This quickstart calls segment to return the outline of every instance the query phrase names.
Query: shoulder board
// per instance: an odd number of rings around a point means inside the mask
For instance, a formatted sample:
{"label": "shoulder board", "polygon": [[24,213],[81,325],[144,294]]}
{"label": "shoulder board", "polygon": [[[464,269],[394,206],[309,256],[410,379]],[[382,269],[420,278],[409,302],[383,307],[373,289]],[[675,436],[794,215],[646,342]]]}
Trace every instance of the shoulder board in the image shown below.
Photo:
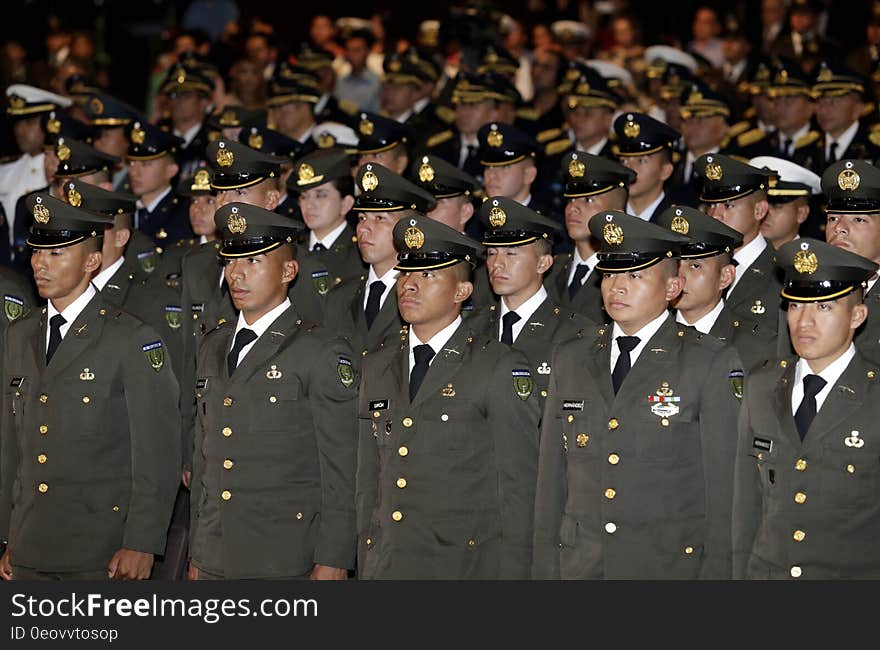
{"label": "shoulder board", "polygon": [[874,145],[880,147],[880,130],[873,130],[868,137],[870,142]]}
{"label": "shoulder board", "polygon": [[359,112],[359,106],[355,103],[349,100],[343,99],[337,101],[340,110],[350,115],[353,115]]}
{"label": "shoulder board", "polygon": [[750,122],[743,120],[729,127],[728,131],[727,133],[729,137],[734,138],[748,130],[750,126]]}
{"label": "shoulder board", "polygon": [[563,130],[560,128],[552,128],[540,132],[537,134],[536,139],[539,143],[545,143],[558,138],[563,135]]}
{"label": "shoulder board", "polygon": [[866,102],[860,116],[862,118],[870,116],[877,108],[877,105],[873,102]]}
{"label": "shoulder board", "polygon": [[531,107],[524,107],[516,110],[516,117],[526,120],[531,121],[535,121],[540,117],[537,110]]}
{"label": "shoulder board", "polygon": [[547,144],[545,148],[545,155],[549,156],[553,156],[563,152],[570,148],[573,144],[566,138],[564,139],[556,140]]}
{"label": "shoulder board", "polygon": [[445,123],[450,125],[454,122],[455,116],[455,110],[447,106],[439,106],[435,109],[435,113],[438,118]]}
{"label": "shoulder board", "polygon": [[759,128],[754,128],[740,134],[735,138],[738,146],[743,147],[751,145],[760,141],[765,138],[767,134]]}
{"label": "shoulder board", "polygon": [[752,106],[749,107],[749,108],[744,111],[743,116],[744,117],[748,120],[749,120],[756,117],[757,113],[756,109]]}
{"label": "shoulder board", "polygon": [[426,146],[429,148],[433,148],[449,140],[454,136],[454,132],[451,130],[447,130],[436,134],[427,139]]}
{"label": "shoulder board", "polygon": [[817,131],[811,131],[806,134],[800,137],[794,144],[794,148],[797,149],[810,145],[817,141],[822,135]]}

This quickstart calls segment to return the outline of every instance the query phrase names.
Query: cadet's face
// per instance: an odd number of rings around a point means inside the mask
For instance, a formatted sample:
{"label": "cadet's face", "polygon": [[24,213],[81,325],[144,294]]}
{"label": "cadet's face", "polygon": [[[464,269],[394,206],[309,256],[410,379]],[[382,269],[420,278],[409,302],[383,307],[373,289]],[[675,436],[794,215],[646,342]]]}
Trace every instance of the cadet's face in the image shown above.
{"label": "cadet's face", "polygon": [[458,306],[471,294],[472,286],[470,282],[459,282],[452,267],[442,269],[423,271],[403,271],[399,274],[396,287],[399,310],[403,319],[414,326],[438,322],[446,319],[452,313],[459,310]]}
{"label": "cadet's face", "polygon": [[816,103],[816,118],[822,130],[833,135],[839,135],[858,119],[863,109],[863,105],[858,96],[852,93],[837,97],[822,97]]}
{"label": "cadet's face", "polygon": [[93,145],[96,150],[116,157],[123,158],[128,148],[128,142],[125,136],[124,127],[114,127],[112,128],[102,128],[100,131],[100,136],[95,140]]}
{"label": "cadet's face", "polygon": [[598,195],[569,199],[565,206],[565,225],[570,238],[574,241],[582,241],[591,237],[588,225],[590,218],[598,212],[611,209],[620,209],[618,192],[612,190]]}
{"label": "cadet's face", "polygon": [[358,223],[356,229],[358,239],[357,243],[363,261],[368,264],[379,265],[390,263],[396,260],[396,252],[393,242],[393,228],[400,218],[399,213],[389,212],[361,212],[358,216]]}
{"label": "cadet's face", "polygon": [[752,96],[752,103],[756,111],[758,119],[765,124],[771,125],[775,125],[775,103],[768,97],[764,93],[758,94]]}
{"label": "cadet's face", "polygon": [[799,200],[782,203],[769,203],[767,217],[760,223],[760,232],[763,237],[772,243],[775,248],[793,239],[797,233],[800,225],[806,218],[809,212],[809,208],[805,200]]}
{"label": "cadet's face", "polygon": [[707,117],[693,117],[681,121],[681,130],[685,144],[690,151],[703,151],[718,146],[725,134],[727,125],[723,117],[717,116],[709,116]]}
{"label": "cadet's face", "polygon": [[532,67],[532,80],[536,91],[544,91],[555,88],[560,60],[557,54],[543,50],[535,53],[535,61]]}
{"label": "cadet's face", "polygon": [[597,107],[587,107],[579,106],[574,109],[566,107],[564,112],[578,142],[594,142],[608,136],[611,127],[613,112],[605,108]]}
{"label": "cadet's face", "polygon": [[225,260],[224,272],[234,306],[243,312],[248,323],[252,323],[261,316],[280,304],[286,296],[289,283],[294,280],[298,267],[297,262],[290,257],[290,253],[282,247],[264,254],[239,258],[232,258]]}
{"label": "cadet's face", "polygon": [[469,197],[464,197],[458,196],[438,199],[435,208],[427,213],[427,216],[436,221],[438,221],[460,232],[463,232],[466,224],[473,214],[474,209]]}
{"label": "cadet's face", "polygon": [[618,158],[621,164],[636,172],[637,176],[636,181],[629,186],[629,193],[631,198],[638,198],[644,195],[653,195],[661,190],[664,182],[671,174],[673,170],[671,163],[665,161],[665,156],[658,154],[643,156],[625,156]]}
{"label": "cadet's face", "polygon": [[605,308],[610,317],[628,334],[633,334],[660,315],[679,294],[682,287],[682,279],[678,276],[668,277],[664,269],[666,262],[662,261],[646,269],[630,272],[604,274],[601,284],[601,290]]}
{"label": "cadet's face", "polygon": [[481,126],[495,120],[496,116],[495,103],[491,99],[479,102],[458,104],[455,109],[455,124],[460,133],[469,136],[475,135]]}
{"label": "cadet's face", "polygon": [[210,195],[197,195],[192,197],[190,202],[189,215],[191,226],[195,235],[199,237],[203,236],[212,237],[215,232],[214,216],[216,209],[216,196]]}
{"label": "cadet's face", "polygon": [[847,296],[833,301],[810,303],[789,302],[787,317],[791,340],[796,353],[808,361],[813,372],[820,372],[847,350],[855,331],[867,317],[867,309],[864,304],[854,304],[853,297]]}
{"label": "cadet's face", "polygon": [[151,160],[129,160],[128,167],[132,190],[135,195],[140,196],[153,193],[167,186],[178,171],[178,165],[167,155],[160,158]]}
{"label": "cadet's face", "polygon": [[390,115],[394,116],[399,115],[412,108],[419,95],[419,88],[411,84],[407,84],[386,82],[381,85],[380,92],[380,102],[383,111]]}
{"label": "cadet's face", "polygon": [[356,169],[365,164],[370,163],[377,163],[386,167],[395,173],[400,175],[404,175],[409,162],[408,156],[405,154],[405,150],[399,145],[389,150],[378,153],[360,155],[358,158],[358,165]]}
{"label": "cadet's face", "polygon": [[174,124],[189,124],[202,120],[209,104],[208,98],[194,91],[183,91],[170,94],[170,105],[171,119]]}
{"label": "cadet's face", "polygon": [[486,265],[493,292],[500,296],[521,296],[527,299],[540,287],[544,271],[552,264],[552,255],[541,255],[535,243],[522,246],[488,247]]}
{"label": "cadet's face", "polygon": [[828,213],[826,227],[826,239],[829,244],[839,247],[874,261],[880,261],[880,217],[873,215]]}
{"label": "cadet's face", "polygon": [[256,206],[268,210],[273,210],[277,207],[279,199],[279,194],[273,179],[261,181],[261,182],[249,187],[227,190],[221,190],[217,192],[216,205],[217,209],[229,203],[236,202],[241,202]]}
{"label": "cadet's face", "polygon": [[793,133],[802,127],[809,121],[812,116],[814,108],[813,102],[802,96],[785,96],[774,99],[774,113],[777,127],[785,133]]}
{"label": "cadet's face", "polygon": [[732,281],[735,275],[735,270],[724,255],[717,255],[712,257],[697,259],[683,259],[679,265],[679,275],[685,280],[682,292],[673,304],[677,309],[688,311],[714,307],[720,299],[722,292]]}
{"label": "cadet's face", "polygon": [[269,115],[275,129],[291,137],[295,137],[299,135],[301,131],[304,131],[313,120],[312,109],[311,105],[307,103],[294,101],[275,107],[269,108]]}
{"label": "cadet's face", "polygon": [[755,237],[759,230],[760,222],[766,215],[766,201],[761,201],[753,204],[749,195],[730,201],[715,203],[705,203],[701,206],[703,211],[710,216],[718,220],[742,234],[744,238],[744,244],[749,243]]}
{"label": "cadet's face", "polygon": [[353,197],[343,197],[332,183],[325,183],[300,193],[299,204],[304,221],[310,230],[322,235],[336,228],[344,220],[346,215],[351,208]]}
{"label": "cadet's face", "polygon": [[536,176],[536,167],[532,162],[524,160],[510,165],[484,167],[483,175],[487,196],[500,196],[513,198],[518,197],[522,194],[527,193]]}
{"label": "cadet's face", "polygon": [[13,131],[17,146],[22,153],[26,153],[34,155],[40,151],[43,145],[44,139],[44,133],[41,126],[39,117],[30,117],[32,118],[20,119],[13,121]]}
{"label": "cadet's face", "polygon": [[40,297],[52,301],[59,311],[82,293],[92,273],[100,267],[102,257],[100,252],[91,250],[87,241],[70,246],[50,249],[36,249],[32,252],[31,263],[34,279]]}

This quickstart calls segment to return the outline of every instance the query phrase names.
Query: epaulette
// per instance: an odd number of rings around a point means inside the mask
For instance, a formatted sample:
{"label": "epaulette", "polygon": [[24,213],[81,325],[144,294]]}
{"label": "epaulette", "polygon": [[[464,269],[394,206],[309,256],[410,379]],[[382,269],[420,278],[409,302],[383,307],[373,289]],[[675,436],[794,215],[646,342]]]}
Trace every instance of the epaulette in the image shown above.
{"label": "epaulette", "polygon": [[876,103],[872,102],[866,102],[860,116],[862,118],[866,117],[870,115],[875,111],[877,107]]}
{"label": "epaulette", "polygon": [[516,110],[516,117],[529,121],[536,121],[540,116],[538,112],[535,108],[531,107],[524,107]]}
{"label": "epaulette", "polygon": [[429,148],[433,148],[449,140],[454,136],[454,132],[451,130],[446,130],[432,136],[427,140],[426,145]]}
{"label": "epaulette", "polygon": [[872,131],[869,135],[869,141],[876,146],[880,147],[880,130]]}
{"label": "epaulette", "polygon": [[338,100],[338,106],[342,112],[351,115],[357,114],[360,110],[359,106],[355,103],[349,100],[343,99]]}
{"label": "epaulette", "polygon": [[438,106],[435,110],[435,114],[440,120],[449,125],[453,123],[455,119],[455,110],[447,106]]}
{"label": "epaulette", "polygon": [[813,130],[802,136],[795,141],[794,145],[794,149],[804,148],[802,147],[808,146],[816,142],[822,135],[817,131]]}
{"label": "epaulette", "polygon": [[876,132],[880,131],[880,122],[870,125],[869,130],[872,132]]}
{"label": "epaulette", "polygon": [[537,134],[536,139],[539,143],[543,144],[550,141],[558,138],[563,135],[564,131],[560,128],[552,128],[540,132]]}
{"label": "epaulette", "polygon": [[737,145],[741,147],[745,147],[758,142],[765,138],[767,135],[764,131],[757,127],[739,134],[736,138]]}
{"label": "epaulette", "polygon": [[545,155],[552,156],[559,154],[569,149],[572,145],[571,141],[566,138],[564,139],[556,140],[548,143],[545,148]]}
{"label": "epaulette", "polygon": [[729,127],[727,134],[729,138],[735,138],[749,129],[750,125],[750,122],[743,120]]}

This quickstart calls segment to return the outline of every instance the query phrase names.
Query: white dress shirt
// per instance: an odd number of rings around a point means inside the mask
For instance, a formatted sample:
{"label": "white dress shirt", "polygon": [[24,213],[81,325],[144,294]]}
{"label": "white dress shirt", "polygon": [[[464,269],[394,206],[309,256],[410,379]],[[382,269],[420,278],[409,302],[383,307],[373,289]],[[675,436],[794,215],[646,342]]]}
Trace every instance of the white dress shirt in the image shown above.
{"label": "white dress shirt", "polygon": [[159,204],[168,194],[172,189],[171,185],[168,185],[164,191],[159,195],[151,201],[149,205],[144,204],[140,198],[136,202],[136,207],[140,209],[141,208],[145,208],[147,212],[151,214]]}
{"label": "white dress shirt", "polygon": [[[258,336],[253,341],[241,349],[236,366],[237,367],[263,334],[264,334],[275,320],[279,317],[291,306],[291,301],[286,297],[284,301],[258,319],[252,324],[248,324],[245,319],[243,312],[239,312],[235,333],[236,336],[240,330],[246,328],[251,330]],[[230,343],[230,351],[233,346],[235,341],[234,335]]]}
{"label": "white dress shirt", "polygon": [[821,373],[814,373],[805,359],[801,358],[797,362],[792,390],[791,402],[793,415],[797,410],[804,397],[804,386],[803,381],[804,377],[810,374],[817,374],[827,382],[823,388],[816,396],[817,413],[843,373],[855,356],[855,346],[851,342],[849,347],[840,357],[830,364]]}
{"label": "white dress shirt", "polygon": [[859,127],[859,121],[855,120],[835,141],[830,134],[826,133],[825,152],[825,157],[827,161],[829,159],[832,142],[837,142],[836,156],[836,160],[840,160],[843,156],[845,152],[849,147],[857,132]]}
{"label": "white dress shirt", "polygon": [[787,156],[792,156],[794,152],[797,141],[808,133],[810,129],[810,123],[808,122],[790,136],[787,135],[781,132],[779,133],[780,141],[780,145],[784,148],[786,140],[790,139],[791,143],[788,149],[784,150],[784,154]]}
{"label": "white dress shirt", "polygon": [[391,291],[395,287],[399,271],[392,267],[381,278],[377,275],[373,265],[370,265],[364,293],[363,308],[366,309],[370,293],[370,288],[373,282],[380,281],[386,286],[381,296],[379,308],[380,310]]}
{"label": "white dress shirt", "polygon": [[724,301],[720,300],[716,306],[709,312],[699,319],[694,323],[689,323],[682,314],[680,310],[676,310],[676,322],[693,327],[700,332],[704,334],[709,334],[711,329],[717,320],[724,307]]}
{"label": "white dress shirt", "polygon": [[737,263],[735,267],[735,278],[728,291],[728,296],[732,293],[734,289],[748,269],[763,252],[767,245],[766,239],[759,233],[753,240],[736,252],[733,256]]}
{"label": "white dress shirt", "polygon": [[184,132],[181,132],[175,129],[174,134],[184,140],[184,148],[190,145],[202,126],[202,122],[199,122],[194,125]]}
{"label": "white dress shirt", "polygon": [[92,279],[92,283],[96,286],[99,291],[102,291],[107,283],[110,279],[122,265],[124,262],[124,256],[122,256],[108,267],[100,272]]}
{"label": "white dress shirt", "polygon": [[[60,313],[66,321],[59,329],[63,340],[71,326],[92,299],[97,293],[97,289],[90,283],[84,292],[70,304]],[[47,306],[47,316],[45,334],[45,351],[48,351],[51,328],[50,324],[52,317],[59,313],[50,299]]]}
{"label": "white dress shirt", "polygon": [[[442,350],[461,324],[463,321],[460,314],[455,320],[432,337],[427,343],[431,347],[434,352],[434,356],[429,363],[430,366],[436,358],[436,355]],[[410,326],[409,337],[409,373],[411,374],[415,364],[415,359],[413,351],[416,346],[423,344],[416,334],[413,328]]]}
{"label": "white dress shirt", "polygon": [[629,201],[627,202],[626,209],[626,213],[636,216],[644,221],[650,221],[653,214],[656,209],[665,198],[665,192],[661,191],[657,199],[650,204],[641,212],[637,213]]}
{"label": "white dress shirt", "polygon": [[310,231],[309,238],[309,252],[314,249],[315,244],[320,243],[329,251],[335,242],[344,230],[347,224],[346,220],[344,220],[335,228],[327,234],[324,238],[319,240],[313,231]]}
{"label": "white dress shirt", "polygon": [[460,144],[461,142],[458,167],[462,169],[468,156],[468,146],[472,146],[475,147],[475,152],[479,150],[479,140],[475,135],[467,139],[464,135],[460,134]]}
{"label": "white dress shirt", "polygon": [[548,297],[548,293],[542,285],[536,293],[515,310],[510,310],[506,303],[506,299],[502,296],[501,303],[498,335],[499,341],[503,332],[503,317],[511,311],[515,311],[520,317],[520,319],[512,326],[512,336],[514,343],[520,333],[529,320],[532,316]]}
{"label": "white dress shirt", "polygon": [[566,287],[570,285],[573,279],[577,269],[577,265],[586,263],[590,269],[588,271],[584,276],[581,283],[581,287],[592,274],[598,261],[598,253],[594,253],[586,260],[582,259],[577,248],[575,248],[573,255],[572,263],[569,272]]}
{"label": "white dress shirt", "polygon": [[[635,366],[636,362],[642,351],[650,340],[657,332],[661,327],[669,316],[669,314],[665,309],[657,318],[647,324],[640,330],[633,335],[640,339],[638,345],[629,352],[631,368]],[[627,336],[615,321],[614,321],[612,335],[613,343],[611,347],[610,362],[610,367],[612,374],[617,361],[620,355],[620,351],[617,340],[617,336]]]}
{"label": "white dress shirt", "polygon": [[44,152],[34,156],[24,155],[12,162],[0,165],[0,201],[3,205],[9,227],[9,236],[10,244],[14,244],[14,232],[15,206],[20,197],[31,192],[44,187],[48,184],[44,170]]}
{"label": "white dress shirt", "polygon": [[586,152],[593,155],[599,155],[608,142],[608,137],[603,137],[600,141],[596,143],[587,149],[586,148]]}

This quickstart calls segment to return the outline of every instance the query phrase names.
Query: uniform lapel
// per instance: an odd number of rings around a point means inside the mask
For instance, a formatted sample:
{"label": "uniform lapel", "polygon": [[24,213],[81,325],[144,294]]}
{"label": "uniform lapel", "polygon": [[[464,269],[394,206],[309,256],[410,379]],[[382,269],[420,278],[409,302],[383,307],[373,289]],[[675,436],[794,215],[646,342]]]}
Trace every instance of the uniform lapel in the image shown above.
{"label": "uniform lapel", "polygon": [[70,326],[54,354],[50,363],[46,368],[46,379],[50,380],[58,375],[95,341],[99,341],[104,321],[98,310],[107,306],[106,302],[102,300],[100,293],[97,293]]}
{"label": "uniform lapel", "polygon": [[801,446],[801,440],[794,421],[791,402],[793,383],[795,374],[796,358],[788,361],[787,368],[777,381],[773,398],[773,406],[782,432],[790,438],[796,447]]}
{"label": "uniform lapel", "polygon": [[[385,300],[376,316],[372,326],[369,330],[367,338],[370,349],[381,342],[385,333],[391,329],[395,320],[399,318],[396,294],[396,290],[392,288]],[[363,310],[361,313],[366,328],[366,320]]]}
{"label": "uniform lapel", "polygon": [[241,359],[231,379],[231,383],[245,383],[273,357],[277,354],[280,347],[292,335],[298,316],[292,305],[277,318],[257,340],[247,354]]}
{"label": "uniform lapel", "polygon": [[836,425],[850,416],[852,412],[862,405],[867,389],[867,372],[869,368],[861,356],[857,353],[840,377],[820,408],[809,430],[806,440],[811,443],[820,439],[831,432]]}
{"label": "uniform lapel", "polygon": [[[471,333],[469,328],[463,322],[446,344],[443,349],[437,351],[433,360],[412,403],[413,407],[419,404],[433,394],[452,378],[458,370],[466,353],[467,355],[469,345],[466,340]],[[408,365],[408,347],[407,349],[407,367]]]}
{"label": "uniform lapel", "polygon": [[126,299],[132,282],[129,278],[130,272],[127,268],[124,262],[120,267],[107,282],[101,292],[102,295],[107,302],[117,306],[122,306]]}
{"label": "uniform lapel", "polygon": [[608,325],[599,328],[598,335],[593,343],[592,353],[586,356],[585,370],[588,376],[594,377],[600,394],[608,407],[614,402],[614,398],[610,367],[610,359],[612,340],[612,326]]}
{"label": "uniform lapel", "polygon": [[[668,315],[661,327],[645,345],[628,374],[614,399],[621,399],[623,403],[640,404],[645,399],[642,395],[647,387],[652,392],[656,387],[657,381],[655,375],[659,372],[668,376],[670,372],[664,368],[673,365],[678,355],[681,344],[677,335],[679,327],[672,316]],[[613,390],[609,374],[608,386]],[[610,368],[610,350],[609,361],[604,367]]]}
{"label": "uniform lapel", "polygon": [[573,255],[568,255],[566,260],[561,265],[561,267],[556,277],[556,284],[557,294],[562,302],[567,302],[568,297],[567,292],[567,281],[570,268],[573,259]]}

